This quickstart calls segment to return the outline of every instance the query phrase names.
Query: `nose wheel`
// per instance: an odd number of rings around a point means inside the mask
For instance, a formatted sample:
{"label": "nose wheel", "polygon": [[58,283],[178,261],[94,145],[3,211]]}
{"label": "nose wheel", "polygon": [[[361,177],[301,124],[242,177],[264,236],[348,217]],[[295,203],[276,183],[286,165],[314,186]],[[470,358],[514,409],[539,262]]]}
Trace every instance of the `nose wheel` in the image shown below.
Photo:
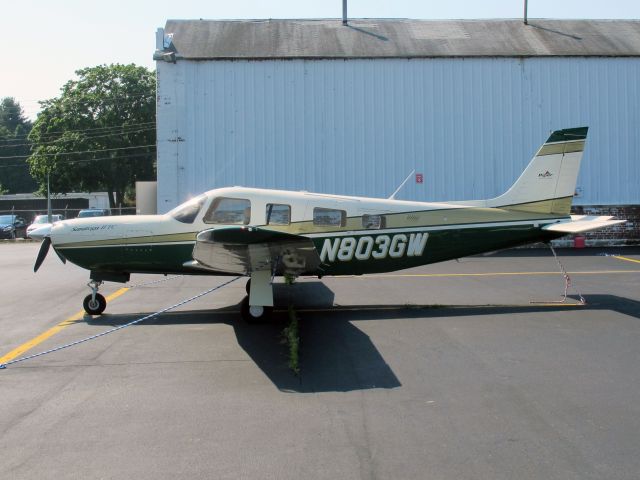
{"label": "nose wheel", "polygon": [[106,300],[104,296],[98,293],[97,292],[94,299],[92,294],[86,296],[83,302],[83,307],[86,313],[90,315],[99,315],[103,313],[106,308]]}
{"label": "nose wheel", "polygon": [[86,313],[90,315],[99,315],[103,313],[106,308],[107,303],[105,297],[98,293],[99,286],[103,283],[101,282],[93,280],[88,283],[88,286],[92,289],[92,293],[86,296],[83,302],[83,307]]}

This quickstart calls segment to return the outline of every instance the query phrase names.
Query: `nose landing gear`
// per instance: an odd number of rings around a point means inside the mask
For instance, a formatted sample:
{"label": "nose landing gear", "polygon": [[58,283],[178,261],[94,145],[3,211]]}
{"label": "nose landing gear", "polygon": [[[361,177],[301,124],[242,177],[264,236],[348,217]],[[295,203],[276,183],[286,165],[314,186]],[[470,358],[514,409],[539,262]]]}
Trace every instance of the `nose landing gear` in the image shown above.
{"label": "nose landing gear", "polygon": [[99,315],[103,313],[106,308],[106,300],[104,296],[98,293],[99,287],[103,282],[101,281],[91,280],[87,285],[91,288],[92,292],[90,295],[86,296],[83,302],[83,307],[86,313],[90,315]]}

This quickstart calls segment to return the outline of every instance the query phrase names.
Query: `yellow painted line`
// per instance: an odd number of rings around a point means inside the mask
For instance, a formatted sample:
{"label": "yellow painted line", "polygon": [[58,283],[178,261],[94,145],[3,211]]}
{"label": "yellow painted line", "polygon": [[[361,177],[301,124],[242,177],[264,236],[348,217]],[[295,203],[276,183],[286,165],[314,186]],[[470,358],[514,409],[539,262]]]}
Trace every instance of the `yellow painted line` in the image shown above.
{"label": "yellow painted line", "polygon": [[[8,362],[22,355],[26,352],[54,335],[66,327],[83,319],[85,314],[84,309],[75,314],[39,335],[16,348],[4,356],[0,357],[0,365]],[[130,288],[123,287],[105,298],[107,302],[108,302],[124,294]]]}
{"label": "yellow painted line", "polygon": [[614,255],[613,257],[617,259],[627,261],[636,263],[640,263],[640,260],[638,260],[622,256],[618,256]]}
{"label": "yellow painted line", "polygon": [[[539,272],[502,272],[480,273],[461,273],[407,274],[380,274],[356,276],[338,276],[330,278],[342,279],[357,278],[364,279],[402,277],[467,277],[506,276],[531,275],[562,275],[561,271],[547,272],[541,271]],[[585,275],[608,274],[619,274],[640,273],[640,270],[603,270],[601,271],[586,271],[568,272],[572,275]]]}

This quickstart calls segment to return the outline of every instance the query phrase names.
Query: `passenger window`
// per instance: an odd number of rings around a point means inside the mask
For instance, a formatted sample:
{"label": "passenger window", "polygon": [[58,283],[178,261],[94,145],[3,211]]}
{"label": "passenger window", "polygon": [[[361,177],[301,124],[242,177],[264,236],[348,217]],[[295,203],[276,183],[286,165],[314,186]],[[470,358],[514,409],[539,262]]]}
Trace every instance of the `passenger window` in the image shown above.
{"label": "passenger window", "polygon": [[346,226],[346,212],[343,210],[331,209],[316,207],[313,211],[313,224],[317,226]]}
{"label": "passenger window", "polygon": [[382,215],[368,215],[366,214],[362,216],[362,224],[363,228],[368,229],[378,229],[386,227],[385,217]]}
{"label": "passenger window", "polygon": [[222,197],[214,200],[212,204],[203,219],[205,223],[226,224],[248,225],[250,221],[251,209],[251,205],[249,199],[228,198]]}
{"label": "passenger window", "polygon": [[206,195],[202,195],[182,204],[169,212],[167,213],[174,219],[183,223],[189,224],[193,223],[204,203],[206,199]]}
{"label": "passenger window", "polygon": [[291,220],[291,208],[289,205],[279,204],[267,204],[266,209],[266,225],[289,225]]}

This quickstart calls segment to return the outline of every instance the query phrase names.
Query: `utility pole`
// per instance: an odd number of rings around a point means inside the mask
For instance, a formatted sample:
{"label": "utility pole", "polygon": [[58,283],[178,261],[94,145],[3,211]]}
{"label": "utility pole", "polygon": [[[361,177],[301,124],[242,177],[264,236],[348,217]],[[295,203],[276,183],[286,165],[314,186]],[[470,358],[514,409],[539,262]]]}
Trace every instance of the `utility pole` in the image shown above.
{"label": "utility pole", "polygon": [[528,0],[524,0],[524,24],[527,25],[528,25],[528,17],[527,13],[528,5]]}

